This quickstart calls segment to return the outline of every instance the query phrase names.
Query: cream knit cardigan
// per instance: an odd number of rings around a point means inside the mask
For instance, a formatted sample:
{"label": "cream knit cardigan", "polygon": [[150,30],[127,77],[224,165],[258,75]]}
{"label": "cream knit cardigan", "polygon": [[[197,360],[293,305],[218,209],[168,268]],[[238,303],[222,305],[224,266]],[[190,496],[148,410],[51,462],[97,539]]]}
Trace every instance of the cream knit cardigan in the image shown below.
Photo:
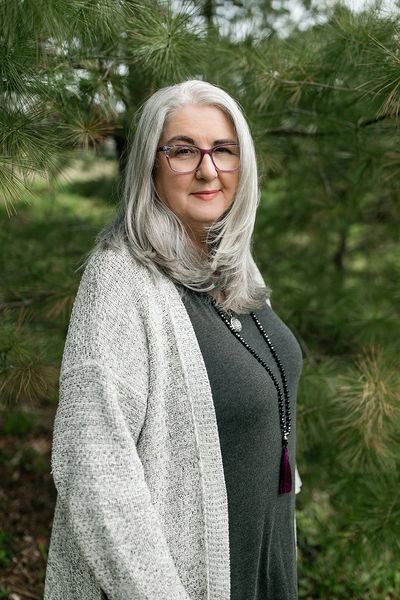
{"label": "cream knit cardigan", "polygon": [[[215,411],[207,372],[191,321],[174,284],[163,274],[154,282],[149,272],[125,248],[119,251],[109,249],[98,251],[92,256],[82,277],[72,313],[61,366],[59,404],[55,420],[51,472],[58,492],[49,551],[44,600],[101,600],[105,593],[109,600],[230,600],[228,505]],[[297,492],[300,481],[296,470]]]}

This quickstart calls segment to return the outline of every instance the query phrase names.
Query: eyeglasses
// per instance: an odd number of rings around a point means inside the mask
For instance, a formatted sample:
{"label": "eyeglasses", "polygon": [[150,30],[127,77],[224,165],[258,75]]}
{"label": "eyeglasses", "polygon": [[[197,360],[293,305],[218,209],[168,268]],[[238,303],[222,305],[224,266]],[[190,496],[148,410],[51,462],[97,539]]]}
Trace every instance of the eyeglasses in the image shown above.
{"label": "eyeglasses", "polygon": [[205,154],[210,156],[216,170],[223,172],[232,172],[238,170],[240,163],[240,152],[238,144],[222,144],[209,149],[202,149],[192,145],[187,145],[177,144],[179,145],[163,146],[157,148],[157,152],[164,152],[171,170],[177,173],[184,174],[192,173],[198,170]]}

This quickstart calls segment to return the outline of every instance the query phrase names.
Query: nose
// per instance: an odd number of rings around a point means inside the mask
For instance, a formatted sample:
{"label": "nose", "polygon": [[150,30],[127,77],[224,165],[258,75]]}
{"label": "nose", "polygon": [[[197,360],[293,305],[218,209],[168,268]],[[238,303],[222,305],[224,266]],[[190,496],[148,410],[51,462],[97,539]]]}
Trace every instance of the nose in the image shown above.
{"label": "nose", "polygon": [[204,154],[201,162],[196,172],[196,176],[206,180],[211,181],[217,177],[218,173],[213,163],[211,156],[208,154]]}

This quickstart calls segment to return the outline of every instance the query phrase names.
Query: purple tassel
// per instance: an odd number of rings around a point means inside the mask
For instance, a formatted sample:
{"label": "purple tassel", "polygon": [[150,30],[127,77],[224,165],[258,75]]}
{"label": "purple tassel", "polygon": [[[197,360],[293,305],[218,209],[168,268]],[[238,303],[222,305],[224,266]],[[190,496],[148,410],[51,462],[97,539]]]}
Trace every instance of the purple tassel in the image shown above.
{"label": "purple tassel", "polygon": [[292,488],[292,480],[291,469],[289,459],[288,450],[285,446],[282,451],[280,469],[279,490],[279,494],[291,493]]}

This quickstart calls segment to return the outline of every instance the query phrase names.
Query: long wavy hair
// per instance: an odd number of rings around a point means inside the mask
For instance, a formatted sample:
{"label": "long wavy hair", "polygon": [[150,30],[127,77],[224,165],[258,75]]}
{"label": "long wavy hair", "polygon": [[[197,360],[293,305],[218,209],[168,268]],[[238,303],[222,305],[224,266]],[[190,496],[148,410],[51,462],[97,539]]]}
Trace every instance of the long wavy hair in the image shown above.
{"label": "long wavy hair", "polygon": [[[121,197],[115,219],[98,234],[94,248],[90,252],[85,262],[100,248],[119,248],[123,245],[127,245],[132,255],[150,270],[153,276],[157,277],[161,271],[175,282],[198,292],[208,292],[218,300],[219,292],[223,290],[226,298],[218,304],[225,310],[243,313],[260,308],[270,296],[271,289],[266,286],[251,254],[252,237],[259,197],[256,157],[252,137],[246,120],[239,106],[233,98],[219,87],[200,80],[189,80],[157,90],[141,108],[127,162]],[[156,162],[156,151],[167,120],[173,112],[187,104],[197,104],[218,107],[232,122],[238,138],[241,156],[238,187],[232,204],[227,211],[209,226],[204,226],[206,246],[208,253],[201,250],[193,241],[183,223],[157,195],[153,175]]]}

